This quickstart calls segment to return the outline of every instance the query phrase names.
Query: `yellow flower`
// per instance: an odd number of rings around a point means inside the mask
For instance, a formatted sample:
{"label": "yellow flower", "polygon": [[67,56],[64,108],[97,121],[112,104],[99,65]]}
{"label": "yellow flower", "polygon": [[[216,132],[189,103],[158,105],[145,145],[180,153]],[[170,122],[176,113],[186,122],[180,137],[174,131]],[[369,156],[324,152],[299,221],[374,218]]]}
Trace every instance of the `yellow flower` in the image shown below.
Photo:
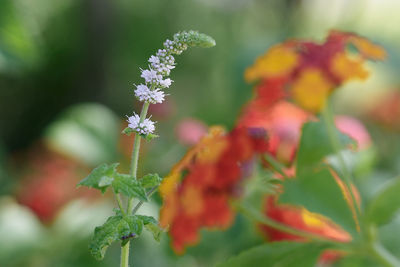
{"label": "yellow flower", "polygon": [[357,36],[352,36],[349,40],[349,42],[355,46],[361,54],[367,58],[375,60],[382,60],[386,58],[386,54],[385,50],[381,47],[372,43],[368,40],[364,38]]}
{"label": "yellow flower", "polygon": [[254,64],[245,71],[245,81],[250,82],[262,78],[275,77],[279,76],[283,76],[290,73],[298,64],[299,60],[299,56],[292,49],[283,44],[277,45],[268,50],[264,55],[258,58]]}
{"label": "yellow flower", "polygon": [[293,83],[291,88],[293,97],[298,104],[304,108],[313,112],[318,112],[324,108],[327,98],[331,90],[332,86],[331,82],[326,78],[320,70],[313,68],[309,68],[303,70],[298,78]]}
{"label": "yellow flower", "polygon": [[337,53],[333,58],[331,62],[331,71],[342,81],[359,78],[359,79],[364,80],[370,75],[363,65],[364,61],[362,58],[356,58],[358,57],[351,58],[348,53],[343,52],[341,53]]}

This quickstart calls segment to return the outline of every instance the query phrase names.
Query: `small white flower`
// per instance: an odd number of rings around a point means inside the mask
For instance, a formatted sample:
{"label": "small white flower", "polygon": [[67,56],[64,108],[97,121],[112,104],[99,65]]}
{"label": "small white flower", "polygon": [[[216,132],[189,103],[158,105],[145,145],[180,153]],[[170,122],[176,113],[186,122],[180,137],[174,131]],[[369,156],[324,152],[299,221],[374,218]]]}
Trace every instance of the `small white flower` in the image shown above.
{"label": "small white flower", "polygon": [[128,117],[128,127],[132,129],[136,132],[142,135],[147,135],[153,133],[155,129],[154,122],[147,118],[142,122],[140,124],[140,117],[135,112],[134,115],[130,117]]}
{"label": "small white flower", "polygon": [[153,104],[160,103],[162,103],[164,101],[165,97],[165,93],[159,89],[154,89],[156,90],[151,91],[152,93],[150,97],[149,102]]}
{"label": "small white flower", "polygon": [[128,127],[132,129],[136,129],[138,126],[140,121],[140,117],[135,113],[133,114],[135,115],[128,117]]}
{"label": "small white flower", "polygon": [[135,91],[135,95],[138,99],[139,101],[144,102],[148,102],[152,104],[161,103],[164,101],[165,97],[165,96],[164,92],[159,89],[151,90],[145,85],[141,84],[142,85],[138,85],[136,90]]}
{"label": "small white flower", "polygon": [[150,83],[152,82],[156,82],[162,79],[162,76],[156,73],[158,72],[150,68],[150,70],[142,70],[142,72],[141,77],[145,79],[145,81]]}
{"label": "small white flower", "polygon": [[148,62],[152,64],[159,64],[160,62],[160,58],[156,56],[153,56],[153,55],[149,58]]}
{"label": "small white flower", "polygon": [[166,78],[168,79],[160,80],[159,83],[162,87],[167,88],[172,84],[172,80],[170,78]]}

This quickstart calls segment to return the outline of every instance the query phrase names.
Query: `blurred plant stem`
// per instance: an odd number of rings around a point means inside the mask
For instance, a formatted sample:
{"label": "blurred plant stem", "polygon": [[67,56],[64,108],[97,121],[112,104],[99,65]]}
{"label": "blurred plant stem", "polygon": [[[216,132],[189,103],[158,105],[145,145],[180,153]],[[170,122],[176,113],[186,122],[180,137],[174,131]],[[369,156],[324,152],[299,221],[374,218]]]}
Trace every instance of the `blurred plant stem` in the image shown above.
{"label": "blurred plant stem", "polygon": [[349,206],[352,211],[352,213],[354,209],[354,218],[356,225],[357,231],[360,232],[362,227],[361,228],[360,222],[361,212],[353,191],[352,188],[352,175],[347,166],[341,152],[341,145],[339,137],[335,127],[334,115],[329,101],[328,100],[325,107],[323,110],[322,115],[327,128],[329,138],[335,154],[338,158],[339,163],[341,171],[343,175],[345,186],[350,195],[351,201],[353,207]]}
{"label": "blurred plant stem", "polygon": [[[137,132],[134,137],[134,141],[131,159],[131,163],[130,174],[137,180],[137,172],[139,156],[141,139],[142,137]],[[130,241],[125,244],[126,245],[121,247],[121,262],[120,267],[128,267],[129,263]],[[146,117],[150,103],[145,102],[142,107],[140,115],[140,123],[142,123]],[[129,198],[128,202],[128,206],[126,212],[126,214],[130,215],[132,213],[134,198]],[[135,208],[135,213],[139,209],[141,205],[139,204],[144,202],[139,202],[139,203]],[[121,210],[124,213],[122,206],[118,200],[118,195],[117,200]]]}
{"label": "blurred plant stem", "polygon": [[391,267],[395,267],[400,266],[400,261],[393,255],[384,247],[382,246],[377,237],[377,230],[375,226],[369,226],[367,235],[368,241],[368,247],[367,252],[371,254],[376,260],[382,264],[382,266]]}

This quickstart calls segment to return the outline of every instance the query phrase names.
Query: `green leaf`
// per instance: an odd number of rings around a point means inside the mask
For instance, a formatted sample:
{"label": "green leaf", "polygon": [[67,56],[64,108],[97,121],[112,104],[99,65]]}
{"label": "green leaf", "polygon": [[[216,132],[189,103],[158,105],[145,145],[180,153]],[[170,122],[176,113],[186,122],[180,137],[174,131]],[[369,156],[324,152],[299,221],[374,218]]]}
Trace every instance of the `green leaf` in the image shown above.
{"label": "green leaf", "polygon": [[400,189],[400,178],[395,178],[386,184],[386,186],[381,190],[378,193],[374,198],[369,205],[367,209],[367,219],[368,221],[377,225],[382,225],[390,222],[398,211],[400,210],[400,199],[399,195]]}
{"label": "green leaf", "polygon": [[[317,122],[309,122],[305,124],[302,129],[302,133],[298,151],[297,156],[296,173],[301,174],[307,172],[314,169],[320,165],[325,157],[336,152],[331,142],[326,125],[325,121],[319,121]],[[339,137],[340,143],[343,146],[355,144],[353,140],[346,135],[341,133],[335,128],[337,136]]]}
{"label": "green leaf", "polygon": [[[325,215],[351,233],[355,233],[356,224],[349,206],[344,198],[343,193],[332,175],[323,160],[327,156],[336,152],[331,142],[326,125],[323,121],[305,123],[303,127],[302,134],[297,155],[296,175],[296,179],[287,179],[283,182],[284,192],[280,197],[280,202],[291,203],[299,206],[303,206],[310,211]],[[341,146],[352,144],[352,139],[336,130],[336,133],[339,137]]]}
{"label": "green leaf", "polygon": [[161,235],[162,231],[160,227],[157,224],[151,223],[145,225],[146,230],[152,233],[154,240],[157,240],[155,241],[160,242]]}
{"label": "green leaf", "polygon": [[360,266],[365,267],[375,267],[379,266],[377,263],[370,258],[363,256],[346,256],[348,257],[343,257],[338,259],[334,266],[339,267],[356,267]]}
{"label": "green leaf", "polygon": [[258,246],[245,251],[234,257],[230,258],[227,262],[217,265],[219,267],[232,267],[255,266],[277,266],[281,267],[304,266],[315,266],[316,262],[322,251],[327,247],[317,243],[306,243],[284,242],[275,242]]}
{"label": "green leaf", "polygon": [[152,216],[140,215],[135,215],[140,219],[141,219],[144,225],[151,223],[157,224],[157,220],[153,217]]}
{"label": "green leaf", "polygon": [[101,226],[95,228],[94,235],[89,246],[89,249],[92,255],[98,260],[103,259],[107,249],[114,242],[120,240],[127,243],[127,239],[134,237],[138,237],[141,233],[143,228],[143,224],[141,219],[136,216],[132,215],[133,216],[122,217],[124,216],[115,216],[109,217],[107,221]]}
{"label": "green leaf", "polygon": [[121,133],[126,135],[128,136],[132,135],[130,134],[135,132],[132,128],[128,127],[126,127]]}
{"label": "green leaf", "polygon": [[115,176],[117,165],[118,167],[119,163],[114,163],[109,165],[104,163],[94,169],[89,175],[78,183],[78,186],[85,186],[90,187],[101,190],[103,194],[104,193],[109,185],[111,185],[113,178],[114,174]]}
{"label": "green leaf", "polygon": [[154,217],[150,216],[141,215],[137,215],[137,217],[141,219],[146,230],[150,232],[153,236],[154,239],[158,242],[160,242],[161,233],[163,232],[161,228],[158,226],[158,222],[157,221]]}
{"label": "green leaf", "polygon": [[44,136],[46,142],[56,149],[75,159],[83,162],[89,166],[97,166],[104,162],[114,162],[119,156],[118,148],[120,118],[108,108],[102,105],[90,103],[92,104],[81,104],[75,105],[69,108],[59,116],[45,129]]}
{"label": "green leaf", "polygon": [[161,183],[162,179],[158,174],[148,174],[139,179],[139,181],[142,186],[142,187],[147,188],[151,188],[157,186]]}
{"label": "green leaf", "polygon": [[143,137],[147,140],[145,141],[149,141],[148,142],[155,138],[159,137],[159,135],[153,134],[149,133],[151,134],[148,134],[144,136]]}
{"label": "green leaf", "polygon": [[116,194],[120,192],[126,196],[131,197],[135,197],[143,201],[148,201],[147,195],[145,190],[137,180],[132,176],[131,175],[115,173],[114,175],[114,179],[112,183],[112,186],[116,192]]}
{"label": "green leaf", "polygon": [[294,204],[299,206],[303,206],[310,211],[325,215],[351,233],[355,233],[356,226],[349,206],[344,198],[341,190],[328,169],[327,168],[314,172],[315,173],[302,174],[293,179],[286,179],[283,183],[284,191],[278,200],[281,202]]}

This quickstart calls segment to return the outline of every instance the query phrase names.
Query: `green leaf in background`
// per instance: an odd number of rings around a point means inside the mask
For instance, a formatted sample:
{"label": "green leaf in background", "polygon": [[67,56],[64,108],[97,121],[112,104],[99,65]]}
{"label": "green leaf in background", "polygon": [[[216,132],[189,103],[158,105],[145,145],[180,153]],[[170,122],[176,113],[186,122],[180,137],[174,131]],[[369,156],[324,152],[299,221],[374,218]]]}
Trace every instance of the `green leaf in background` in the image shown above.
{"label": "green leaf in background", "polygon": [[400,190],[400,178],[398,177],[387,183],[385,187],[381,190],[378,193],[370,203],[367,209],[367,220],[370,222],[379,226],[387,223],[391,221],[395,215],[400,209],[400,198],[399,194]]}
{"label": "green leaf in background", "polygon": [[[280,198],[280,202],[290,203],[305,207],[308,211],[319,213],[328,217],[351,233],[355,233],[356,226],[350,208],[345,199],[342,191],[327,167],[323,161],[324,157],[334,153],[335,151],[331,143],[326,125],[323,121],[305,123],[303,128],[297,156],[296,175],[296,179],[286,179],[283,183],[284,191]],[[340,142],[344,146],[352,143],[352,139],[345,135],[337,132],[340,138]]]}
{"label": "green leaf in background", "polygon": [[364,256],[346,256],[348,257],[343,257],[338,260],[335,264],[334,266],[337,267],[361,267],[359,266],[366,267],[375,267],[379,266],[376,262],[369,258]]}
{"label": "green leaf in background", "polygon": [[245,251],[236,256],[230,258],[227,262],[217,265],[219,267],[232,267],[255,266],[271,266],[282,267],[305,266],[315,266],[318,258],[325,247],[326,246],[316,243],[306,243],[284,242],[275,242],[258,246]]}
{"label": "green leaf in background", "polygon": [[[327,156],[331,154],[336,153],[331,143],[330,136],[329,138],[328,130],[324,121],[319,121],[317,122],[309,122],[305,124],[302,129],[302,133],[299,145],[299,149],[297,155],[296,173],[301,174],[308,171],[313,169],[317,166],[322,163],[322,159]],[[343,146],[354,144],[354,142],[351,138],[346,135],[341,133],[336,129],[337,134],[339,137],[340,141]]]}
{"label": "green leaf in background", "polygon": [[162,179],[158,174],[148,174],[139,179],[139,181],[142,186],[142,187],[147,188],[151,188],[157,186],[161,183]]}
{"label": "green leaf in background", "polygon": [[107,221],[101,226],[95,228],[94,235],[89,247],[91,254],[98,260],[103,259],[107,249],[113,242],[121,240],[121,241],[126,243],[129,238],[133,238],[137,237],[141,234],[143,227],[143,221],[136,216],[133,215],[124,217],[122,216],[115,216],[109,217]]}
{"label": "green leaf in background", "polygon": [[162,230],[158,225],[158,223],[156,219],[150,216],[138,215],[136,216],[141,219],[146,230],[152,233],[154,239],[158,242],[160,242],[160,238],[161,236]]}
{"label": "green leaf in background", "polygon": [[278,200],[281,202],[294,204],[299,206],[303,206],[310,211],[313,212],[319,213],[328,217],[336,223],[342,226],[346,230],[351,233],[355,233],[356,226],[350,208],[345,199],[341,190],[329,170],[325,168],[319,171],[312,173],[300,175],[293,179],[286,179],[283,183],[284,191]]}
{"label": "green leaf in background", "polygon": [[126,196],[131,197],[135,197],[143,201],[148,201],[148,198],[145,190],[137,180],[132,176],[131,175],[115,173],[114,175],[114,179],[112,183],[112,186],[116,192],[116,194],[120,192]]}
{"label": "green leaf in background", "polygon": [[90,103],[75,105],[69,108],[58,117],[45,131],[45,140],[48,145],[57,150],[73,158],[83,162],[89,166],[96,166],[104,162],[110,162],[115,161],[118,157],[118,141],[120,137],[119,131],[120,123],[120,118],[115,115],[114,112],[107,107],[99,104]]}
{"label": "green leaf in background", "polygon": [[38,46],[38,41],[37,34],[33,34],[32,31],[38,29],[34,29],[34,25],[27,23],[31,18],[29,12],[23,13],[21,10],[20,4],[15,1],[9,0],[5,0],[1,1],[0,18],[0,71],[8,71],[16,69],[23,66],[32,66],[40,60]]}
{"label": "green leaf in background", "polygon": [[109,185],[111,185],[112,182],[114,178],[113,178],[116,173],[116,169],[119,164],[120,163],[114,163],[109,165],[104,163],[94,169],[88,176],[78,183],[78,186],[85,186],[90,187],[101,190],[103,194],[104,193]]}

